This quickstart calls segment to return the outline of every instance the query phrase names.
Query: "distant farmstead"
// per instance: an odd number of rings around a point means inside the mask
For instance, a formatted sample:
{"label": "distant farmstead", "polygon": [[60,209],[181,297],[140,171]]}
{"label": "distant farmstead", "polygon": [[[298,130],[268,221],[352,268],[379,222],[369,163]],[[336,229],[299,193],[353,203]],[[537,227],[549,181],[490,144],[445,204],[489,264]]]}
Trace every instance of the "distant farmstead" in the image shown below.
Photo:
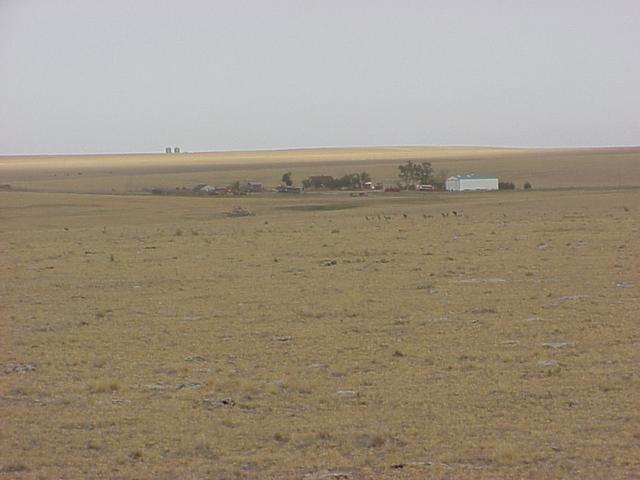
{"label": "distant farmstead", "polygon": [[309,176],[309,182],[310,186],[314,188],[327,188],[332,187],[335,181],[333,177],[324,175],[320,175],[316,176]]}
{"label": "distant farmstead", "polygon": [[493,175],[465,174],[467,175],[460,175],[447,178],[445,185],[446,191],[455,191],[459,192],[466,191],[485,191],[498,190],[499,186],[498,178]]}

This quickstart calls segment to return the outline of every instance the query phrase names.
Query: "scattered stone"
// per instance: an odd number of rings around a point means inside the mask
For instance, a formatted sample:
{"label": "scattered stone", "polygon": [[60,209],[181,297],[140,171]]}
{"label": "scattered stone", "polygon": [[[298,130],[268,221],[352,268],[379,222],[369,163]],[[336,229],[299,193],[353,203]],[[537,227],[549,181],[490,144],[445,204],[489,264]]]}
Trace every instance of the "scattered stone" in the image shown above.
{"label": "scattered stone", "polygon": [[552,359],[548,360],[541,360],[536,363],[540,366],[547,367],[558,366],[559,364],[560,363],[556,360]]}
{"label": "scattered stone", "polygon": [[616,282],[616,287],[621,288],[633,288],[634,285],[632,283],[628,282],[618,282],[617,284]]}
{"label": "scattered stone", "polygon": [[191,356],[187,357],[184,359],[186,362],[195,363],[199,363],[206,362],[206,360],[204,357],[195,355],[197,356]]}
{"label": "scattered stone", "polygon": [[208,408],[216,408],[231,407],[235,406],[235,401],[231,398],[228,397],[220,399],[206,398],[202,400],[203,404]]}
{"label": "scattered stone", "polygon": [[336,393],[337,396],[343,398],[354,398],[358,396],[358,392],[354,390],[338,390]]}
{"label": "scattered stone", "polygon": [[163,390],[169,388],[169,386],[162,382],[158,383],[156,383],[148,385],[148,388],[152,390]]}
{"label": "scattered stone", "polygon": [[415,461],[413,462],[408,462],[392,464],[391,467],[393,469],[401,469],[407,467],[419,467],[432,466],[432,462],[419,461]]}
{"label": "scattered stone", "polygon": [[479,279],[475,278],[467,278],[465,279],[457,279],[451,280],[451,283],[465,284],[470,283],[480,283],[491,284],[500,283],[504,283],[508,280],[501,278],[484,278]]}
{"label": "scattered stone", "polygon": [[131,403],[131,401],[130,400],[122,399],[112,399],[111,402],[112,404],[117,405],[122,405]]}
{"label": "scattered stone", "polygon": [[28,471],[28,469],[25,465],[21,464],[12,464],[14,465],[9,465],[1,467],[0,468],[0,473],[13,473],[24,472]]}
{"label": "scattered stone", "polygon": [[291,336],[281,335],[277,335],[272,337],[272,340],[277,341],[283,342],[287,342],[292,340],[292,338]]}
{"label": "scattered stone", "polygon": [[543,347],[557,349],[570,345],[568,342],[546,342],[541,344]]}
{"label": "scattered stone", "polygon": [[238,206],[233,209],[233,210],[229,212],[225,212],[226,217],[239,217],[254,216],[257,214],[256,213],[243,208],[243,207]]}
{"label": "scattered stone", "polygon": [[308,473],[304,475],[304,479],[323,480],[328,480],[332,479],[337,480],[346,480],[350,478],[350,474],[346,472],[330,472],[324,471],[319,473]]}
{"label": "scattered stone", "polygon": [[199,389],[206,385],[205,384],[197,383],[188,383],[190,382],[186,383],[177,384],[176,387],[177,390],[186,389]]}
{"label": "scattered stone", "polygon": [[362,448],[379,448],[383,446],[386,442],[383,437],[379,435],[367,434],[358,434],[355,439],[355,446]]}
{"label": "scattered stone", "polygon": [[345,472],[331,472],[327,473],[321,474],[315,477],[318,480],[327,480],[331,479],[336,480],[346,480],[350,478],[350,474],[349,474]]}
{"label": "scattered stone", "polygon": [[475,308],[471,310],[472,315],[473,314],[496,314],[497,310],[494,308],[481,307],[483,308]]}
{"label": "scattered stone", "polygon": [[581,297],[578,295],[564,295],[566,296],[562,296],[558,299],[561,301],[570,301],[579,299]]}
{"label": "scattered stone", "polygon": [[5,367],[4,371],[6,374],[15,373],[24,374],[28,372],[33,371],[36,369],[35,365],[30,363],[10,363]]}
{"label": "scattered stone", "polygon": [[334,260],[325,260],[321,262],[321,265],[324,266],[332,266],[337,265],[337,260],[333,259]]}

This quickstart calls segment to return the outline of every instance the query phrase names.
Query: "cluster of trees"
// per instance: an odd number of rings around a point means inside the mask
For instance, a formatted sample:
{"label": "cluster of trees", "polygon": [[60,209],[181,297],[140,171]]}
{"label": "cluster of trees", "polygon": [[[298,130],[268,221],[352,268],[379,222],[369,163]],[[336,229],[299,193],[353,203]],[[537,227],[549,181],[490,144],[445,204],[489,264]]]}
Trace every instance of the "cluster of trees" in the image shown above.
{"label": "cluster of trees", "polygon": [[[516,187],[515,183],[507,181],[503,181],[499,182],[499,190],[514,190],[517,188]],[[532,189],[532,185],[529,181],[525,181],[523,185],[523,189],[528,190]]]}
{"label": "cluster of trees", "polygon": [[302,186],[305,188],[317,188],[340,189],[344,188],[347,189],[359,189],[363,188],[364,184],[371,181],[371,176],[368,172],[364,171],[359,173],[350,173],[337,178],[329,177],[313,178],[313,176],[302,181]]}
{"label": "cluster of trees", "polygon": [[399,171],[399,177],[405,189],[414,188],[416,184],[428,185],[432,185],[437,188],[444,188],[445,183],[448,173],[446,170],[442,170],[437,173],[435,173],[430,162],[415,163],[409,160],[407,163],[398,167]]}
{"label": "cluster of trees", "polygon": [[291,186],[293,185],[292,174],[291,172],[286,172],[282,177],[282,183],[287,186]]}

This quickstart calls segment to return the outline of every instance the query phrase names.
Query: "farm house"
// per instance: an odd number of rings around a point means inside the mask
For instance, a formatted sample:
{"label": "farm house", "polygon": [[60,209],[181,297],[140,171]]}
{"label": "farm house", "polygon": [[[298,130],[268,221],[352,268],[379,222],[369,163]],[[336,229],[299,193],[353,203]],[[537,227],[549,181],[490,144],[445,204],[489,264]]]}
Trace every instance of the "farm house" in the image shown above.
{"label": "farm house", "polygon": [[460,175],[447,178],[445,185],[446,191],[477,191],[498,190],[498,178],[493,175],[465,174],[467,175]]}

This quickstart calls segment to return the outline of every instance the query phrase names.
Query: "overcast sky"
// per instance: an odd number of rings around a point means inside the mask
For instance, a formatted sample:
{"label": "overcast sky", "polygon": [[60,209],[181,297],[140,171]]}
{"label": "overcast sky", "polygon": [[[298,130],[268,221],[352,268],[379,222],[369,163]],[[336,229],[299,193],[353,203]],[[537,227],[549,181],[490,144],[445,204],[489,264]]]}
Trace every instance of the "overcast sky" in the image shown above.
{"label": "overcast sky", "polygon": [[363,145],[490,145],[531,146],[640,145],[640,0],[135,0],[0,0],[0,154],[136,152],[162,151],[169,145],[192,151]]}

